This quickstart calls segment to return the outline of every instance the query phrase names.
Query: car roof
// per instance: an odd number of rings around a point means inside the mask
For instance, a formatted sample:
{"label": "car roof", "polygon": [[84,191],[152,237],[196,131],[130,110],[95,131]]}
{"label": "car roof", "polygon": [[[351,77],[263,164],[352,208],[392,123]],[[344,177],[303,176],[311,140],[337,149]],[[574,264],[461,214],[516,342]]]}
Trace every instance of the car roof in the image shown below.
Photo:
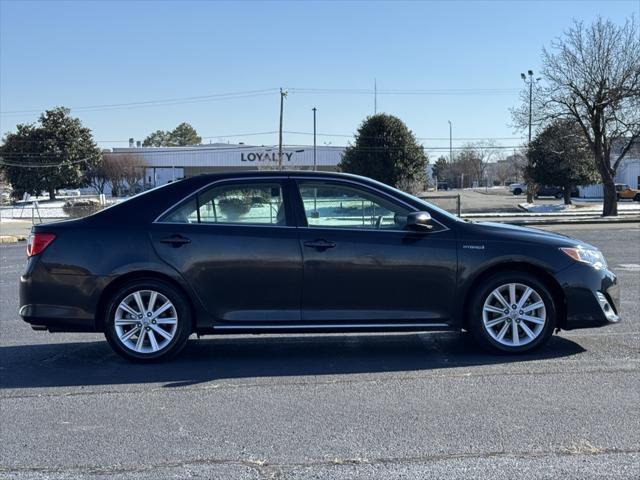
{"label": "car roof", "polygon": [[319,171],[307,170],[244,170],[240,171],[233,171],[210,173],[203,173],[184,180],[200,179],[204,178],[212,180],[231,178],[263,177],[315,176],[322,177],[349,178],[356,178],[362,181],[371,181],[368,178],[352,174],[340,172]]}

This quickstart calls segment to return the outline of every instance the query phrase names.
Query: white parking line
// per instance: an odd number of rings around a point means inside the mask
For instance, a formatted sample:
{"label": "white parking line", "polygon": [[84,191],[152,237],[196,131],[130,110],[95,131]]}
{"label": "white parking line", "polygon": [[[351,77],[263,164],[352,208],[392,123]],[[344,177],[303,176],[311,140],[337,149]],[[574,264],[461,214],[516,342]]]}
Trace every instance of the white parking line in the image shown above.
{"label": "white parking line", "polygon": [[616,265],[616,269],[620,270],[635,271],[640,271],[640,264],[630,263],[626,264],[622,264]]}

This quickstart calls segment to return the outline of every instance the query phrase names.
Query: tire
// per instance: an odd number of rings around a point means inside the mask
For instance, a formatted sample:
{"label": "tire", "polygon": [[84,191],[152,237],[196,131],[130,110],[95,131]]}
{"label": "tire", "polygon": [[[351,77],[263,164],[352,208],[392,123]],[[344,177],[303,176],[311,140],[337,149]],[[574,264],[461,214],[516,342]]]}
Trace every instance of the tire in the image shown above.
{"label": "tire", "polygon": [[521,195],[522,193],[522,189],[518,188],[516,188],[515,190],[514,188],[513,194],[517,196],[517,195]]}
{"label": "tire", "polygon": [[[118,354],[129,361],[145,363],[167,359],[179,353],[185,345],[191,332],[192,321],[189,303],[182,293],[166,282],[150,278],[135,280],[124,285],[116,291],[106,306],[104,334],[111,348]],[[142,314],[139,307],[142,302]]]}
{"label": "tire", "polygon": [[640,193],[639,193],[635,194],[635,195],[633,200],[637,202],[640,202]]}
{"label": "tire", "polygon": [[[514,271],[507,271],[495,273],[478,285],[470,301],[468,326],[475,340],[484,348],[490,351],[508,354],[521,354],[535,350],[545,344],[553,333],[557,319],[557,310],[552,296],[547,286],[535,276],[524,272]],[[531,289],[528,296],[522,306],[514,311],[511,304],[507,315],[507,309],[494,294],[497,289],[505,300],[509,302],[510,284],[515,284],[516,303]],[[499,307],[502,312],[498,313],[489,309]],[[539,307],[527,312],[528,308],[541,304]],[[536,318],[536,324],[532,320],[528,318]],[[515,325],[516,334],[512,333]],[[501,317],[507,318],[500,322]],[[544,323],[539,323],[542,318]]]}
{"label": "tire", "polygon": [[558,199],[562,199],[563,197],[563,193],[561,192],[559,192],[555,194],[555,198]]}

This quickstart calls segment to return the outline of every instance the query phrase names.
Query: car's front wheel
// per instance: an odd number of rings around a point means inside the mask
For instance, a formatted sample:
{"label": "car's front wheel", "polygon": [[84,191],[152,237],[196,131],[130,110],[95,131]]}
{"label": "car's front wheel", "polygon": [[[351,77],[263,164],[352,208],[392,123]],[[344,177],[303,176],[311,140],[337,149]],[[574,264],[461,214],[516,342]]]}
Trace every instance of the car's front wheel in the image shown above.
{"label": "car's front wheel", "polygon": [[513,194],[517,196],[517,195],[521,195],[522,193],[522,189],[518,188],[517,188],[513,190]]}
{"label": "car's front wheel", "polygon": [[142,362],[149,362],[167,358],[179,352],[185,345],[191,332],[191,316],[189,306],[182,293],[167,283],[153,279],[139,279],[122,286],[110,299],[105,314],[105,335],[108,342],[115,352],[128,360]]}
{"label": "car's front wheel", "polygon": [[639,202],[640,202],[640,193],[636,193],[638,194],[635,194],[634,199],[634,201]]}
{"label": "car's front wheel", "polygon": [[552,296],[546,285],[535,276],[521,272],[500,272],[486,279],[473,294],[469,311],[468,325],[475,339],[485,348],[496,351],[515,354],[531,351],[543,345],[550,338],[556,323],[556,310]]}

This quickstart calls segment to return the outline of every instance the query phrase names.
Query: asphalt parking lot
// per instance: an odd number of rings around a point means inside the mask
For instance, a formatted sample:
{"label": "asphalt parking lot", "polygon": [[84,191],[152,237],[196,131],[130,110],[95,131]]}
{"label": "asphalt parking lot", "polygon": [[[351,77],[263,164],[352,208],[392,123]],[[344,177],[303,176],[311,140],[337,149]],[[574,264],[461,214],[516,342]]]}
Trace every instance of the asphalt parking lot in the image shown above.
{"label": "asphalt parking lot", "polygon": [[144,366],[129,364],[115,356],[99,334],[52,334],[33,331],[16,316],[18,280],[25,261],[24,245],[0,245],[0,478],[245,478],[249,479],[374,478],[524,478],[638,478],[640,459],[640,224],[550,226],[546,228],[580,238],[601,248],[620,281],[622,323],[602,329],[561,332],[537,353],[523,357],[497,356],[481,352],[464,333],[396,334],[392,335],[232,336],[192,340],[180,357],[168,363]]}
{"label": "asphalt parking lot", "polygon": [[[456,200],[446,197],[460,195],[461,199],[461,211],[463,214],[492,212],[501,213],[520,213],[523,211],[518,208],[518,204],[526,202],[526,195],[513,195],[506,187],[500,188],[485,189],[481,188],[475,189],[455,189],[443,191],[433,191],[425,192],[420,196],[428,197],[428,201],[432,202],[444,209],[455,212],[456,206]],[[544,197],[536,199],[536,203],[545,205],[548,204],[562,204],[564,200],[560,200],[550,197]]]}

